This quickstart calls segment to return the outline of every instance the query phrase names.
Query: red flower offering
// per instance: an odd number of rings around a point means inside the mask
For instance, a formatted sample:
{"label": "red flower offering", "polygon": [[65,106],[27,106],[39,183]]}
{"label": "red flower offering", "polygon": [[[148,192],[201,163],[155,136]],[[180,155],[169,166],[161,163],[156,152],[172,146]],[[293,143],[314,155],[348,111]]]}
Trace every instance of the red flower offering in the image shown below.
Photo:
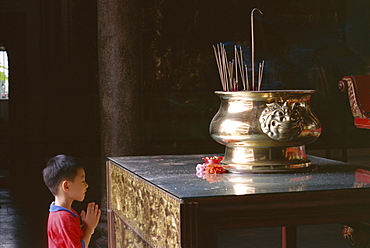
{"label": "red flower offering", "polygon": [[220,156],[212,156],[210,157],[204,157],[202,158],[206,164],[220,164],[224,157],[222,156],[218,157]]}
{"label": "red flower offering", "polygon": [[208,164],[206,168],[205,169],[206,173],[211,174],[222,174],[226,172],[226,171],[221,165],[215,164]]}

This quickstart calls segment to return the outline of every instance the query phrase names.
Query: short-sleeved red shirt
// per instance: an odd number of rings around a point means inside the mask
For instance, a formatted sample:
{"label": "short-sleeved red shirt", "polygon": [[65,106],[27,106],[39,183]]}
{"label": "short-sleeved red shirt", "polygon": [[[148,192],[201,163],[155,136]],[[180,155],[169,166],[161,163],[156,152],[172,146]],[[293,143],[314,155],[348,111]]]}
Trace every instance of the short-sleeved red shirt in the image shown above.
{"label": "short-sleeved red shirt", "polygon": [[49,213],[47,230],[48,236],[48,248],[85,248],[85,244],[83,240],[82,242],[83,231],[81,227],[80,217],[77,212],[72,209],[71,210],[58,206],[57,206],[52,203],[50,206]]}

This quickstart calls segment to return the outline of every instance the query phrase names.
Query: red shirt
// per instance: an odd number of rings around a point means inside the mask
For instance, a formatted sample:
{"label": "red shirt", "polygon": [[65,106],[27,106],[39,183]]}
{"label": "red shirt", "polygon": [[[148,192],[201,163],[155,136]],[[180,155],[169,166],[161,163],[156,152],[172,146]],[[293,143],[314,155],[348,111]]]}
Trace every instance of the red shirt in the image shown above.
{"label": "red shirt", "polygon": [[83,240],[82,242],[83,231],[81,227],[80,217],[77,212],[72,209],[71,210],[58,206],[57,206],[52,203],[50,206],[47,230],[48,236],[48,248],[85,248],[85,244]]}

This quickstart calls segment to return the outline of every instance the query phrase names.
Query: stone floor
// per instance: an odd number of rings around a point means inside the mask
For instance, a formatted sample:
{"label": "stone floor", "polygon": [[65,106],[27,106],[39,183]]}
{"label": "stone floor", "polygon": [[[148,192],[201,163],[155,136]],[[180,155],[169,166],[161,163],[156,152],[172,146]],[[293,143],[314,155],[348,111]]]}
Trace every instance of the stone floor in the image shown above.
{"label": "stone floor", "polygon": [[1,219],[0,228],[0,248],[7,248],[28,247],[29,243],[27,239],[27,229],[19,209],[18,204],[14,200],[11,189],[2,188],[0,191],[0,221]]}
{"label": "stone floor", "polygon": [[[19,186],[13,187],[12,180],[14,175],[8,175],[7,169],[0,169],[0,248],[41,248],[46,247],[46,242],[45,221],[48,207],[48,203],[38,201],[27,196],[27,189],[28,185],[23,185],[24,189],[19,192]],[[281,247],[280,228],[254,228],[256,229],[234,230],[229,230],[221,232],[219,236],[219,248],[268,248]],[[330,225],[306,226],[298,227],[298,248],[345,248],[352,247],[341,236],[342,225],[338,224],[332,224]],[[363,150],[348,150],[348,157],[350,162],[367,166],[370,161],[370,150],[367,149]],[[307,153],[315,155],[325,156],[324,151],[310,151]],[[100,248],[107,247],[107,244],[103,242],[98,245],[92,244],[90,248],[98,247]],[[336,151],[332,153],[334,159],[340,159],[340,151]],[[30,186],[39,187],[45,187],[36,185]]]}

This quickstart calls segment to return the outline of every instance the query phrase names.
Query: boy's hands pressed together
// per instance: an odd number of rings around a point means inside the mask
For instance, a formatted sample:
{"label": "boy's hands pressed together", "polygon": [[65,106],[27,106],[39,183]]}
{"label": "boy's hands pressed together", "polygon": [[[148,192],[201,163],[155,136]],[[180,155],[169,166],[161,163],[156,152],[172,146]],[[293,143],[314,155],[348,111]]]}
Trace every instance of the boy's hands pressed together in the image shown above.
{"label": "boy's hands pressed together", "polygon": [[84,225],[85,233],[91,235],[94,231],[99,222],[99,221],[101,214],[101,210],[100,210],[98,205],[93,202],[89,203],[88,203],[86,212],[83,210],[81,213],[81,218]]}

